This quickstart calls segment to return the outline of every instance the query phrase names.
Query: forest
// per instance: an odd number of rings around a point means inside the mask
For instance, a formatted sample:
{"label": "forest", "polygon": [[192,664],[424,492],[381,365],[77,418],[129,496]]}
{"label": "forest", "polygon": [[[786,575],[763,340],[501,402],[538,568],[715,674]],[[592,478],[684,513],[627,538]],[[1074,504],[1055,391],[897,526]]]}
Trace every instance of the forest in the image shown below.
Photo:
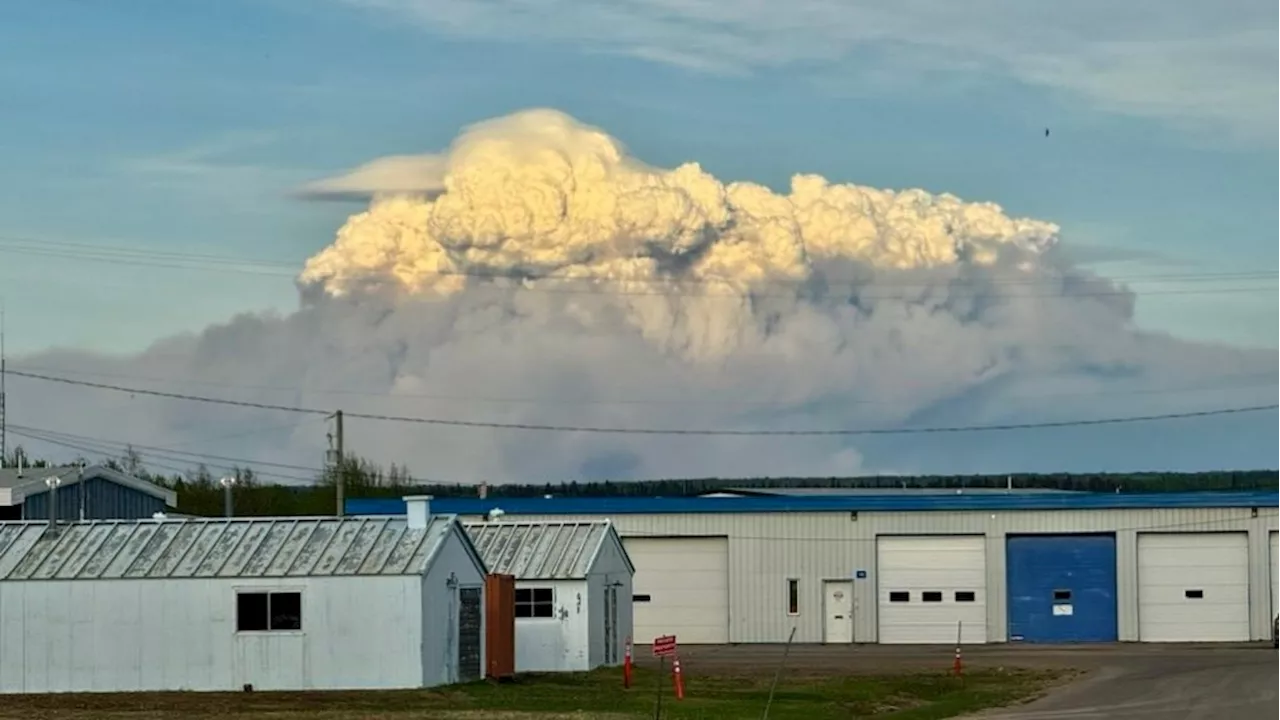
{"label": "forest", "polygon": [[[1172,472],[964,475],[820,477],[733,479],[712,478],[488,485],[488,497],[527,497],[547,495],[566,497],[637,496],[690,496],[726,489],[811,488],[987,488],[1048,489],[1103,492],[1171,492],[1247,490],[1275,490],[1280,488],[1280,472],[1273,469],[1178,473]],[[473,484],[424,483],[413,478],[406,468],[393,464],[385,469],[365,458],[348,457],[338,466],[330,468],[311,485],[284,485],[263,481],[249,468],[237,468],[233,497],[236,514],[245,516],[286,515],[330,515],[336,512],[336,481],[341,476],[346,497],[393,497],[424,493],[439,497],[476,497],[479,489]],[[179,513],[215,517],[223,513],[224,492],[216,477],[203,465],[186,477],[150,472],[139,454],[129,449],[121,458],[79,458],[76,462],[98,463],[177,491]],[[5,461],[6,468],[21,462],[30,467],[48,466],[47,461],[27,457],[20,446]]]}

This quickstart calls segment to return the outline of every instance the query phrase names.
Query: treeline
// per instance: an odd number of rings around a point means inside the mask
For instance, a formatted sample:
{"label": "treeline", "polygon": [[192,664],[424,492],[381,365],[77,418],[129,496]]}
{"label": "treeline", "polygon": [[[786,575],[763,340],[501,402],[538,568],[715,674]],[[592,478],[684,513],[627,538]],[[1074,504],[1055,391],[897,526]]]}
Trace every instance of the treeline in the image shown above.
{"label": "treeline", "polygon": [[[1170,492],[1280,489],[1280,474],[1275,470],[1254,470],[1187,473],[1146,472],[1132,473],[957,475],[731,479],[709,478],[616,482],[612,481],[489,485],[488,497],[503,498],[552,496],[563,497],[641,496],[693,496],[725,489],[816,488],[875,489],[946,488],[987,488],[1044,489],[1103,492]],[[326,472],[311,485],[284,485],[265,481],[250,468],[234,469],[237,480],[232,491],[236,515],[333,515],[336,511],[336,483],[341,476],[346,497],[398,497],[410,494],[430,494],[437,497],[477,497],[479,490],[475,484],[425,483],[414,478],[405,467],[393,464],[386,469],[365,459],[352,457]],[[178,512],[202,516],[221,516],[224,506],[224,490],[215,476],[202,465],[186,477],[150,472],[141,456],[131,450],[122,457],[90,460],[177,491]],[[48,463],[24,457],[25,465],[36,468]],[[5,464],[11,467],[23,450],[18,447]]]}

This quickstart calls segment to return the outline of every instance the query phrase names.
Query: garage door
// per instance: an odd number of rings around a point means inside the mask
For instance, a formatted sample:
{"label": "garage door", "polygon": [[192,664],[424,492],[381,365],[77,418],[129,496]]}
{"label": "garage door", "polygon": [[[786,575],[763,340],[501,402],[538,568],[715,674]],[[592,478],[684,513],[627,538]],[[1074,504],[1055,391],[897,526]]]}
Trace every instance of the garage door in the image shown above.
{"label": "garage door", "polygon": [[918,537],[879,537],[877,543],[878,607],[879,642],[887,644],[955,644],[959,630],[963,644],[986,643],[986,572],[985,541],[984,537],[922,536]]}
{"label": "garage door", "polygon": [[728,642],[728,543],[725,537],[675,538],[645,538],[627,537],[622,540],[635,569],[633,584],[634,635],[636,644],[647,644],[660,635],[675,634],[681,644],[719,644]]}
{"label": "garage door", "polygon": [[1247,535],[1243,533],[1175,533],[1161,534],[1143,533],[1138,539],[1139,640],[1149,642],[1182,642],[1247,641],[1250,636],[1249,611],[1248,548]]}
{"label": "garage door", "polygon": [[1007,562],[1009,623],[1009,641],[1054,643],[1069,642],[1109,642],[1119,639],[1116,596],[1116,549],[1114,535],[1033,535],[1009,537],[1007,541]]}

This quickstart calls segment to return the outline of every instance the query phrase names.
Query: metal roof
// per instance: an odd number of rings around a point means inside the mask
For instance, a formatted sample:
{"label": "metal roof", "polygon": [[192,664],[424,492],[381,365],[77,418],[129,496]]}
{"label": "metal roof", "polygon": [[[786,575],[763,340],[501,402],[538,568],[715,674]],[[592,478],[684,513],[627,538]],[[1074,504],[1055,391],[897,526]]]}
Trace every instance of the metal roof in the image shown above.
{"label": "metal roof", "polygon": [[165,502],[166,506],[176,507],[177,497],[174,491],[102,465],[92,465],[84,467],[82,472],[75,464],[51,467],[0,468],[0,500],[0,504],[18,505],[28,496],[47,492],[46,477],[57,476],[61,478],[60,488],[70,486],[81,480],[100,479],[153,496]]}
{"label": "metal roof", "polygon": [[[501,509],[506,515],[601,515],[646,514],[896,511],[953,511],[1211,508],[1276,507],[1280,504],[1280,491],[1268,491],[1164,493],[1025,493],[1019,492],[967,494],[963,492],[946,495],[767,496],[747,497],[663,497],[437,498],[432,501],[432,510],[460,515],[484,515],[493,509]],[[353,498],[346,501],[347,513],[353,515],[402,515],[406,512],[403,500],[392,498]]]}
{"label": "metal roof", "polygon": [[522,580],[583,579],[590,573],[604,542],[608,541],[613,528],[607,520],[576,522],[494,522],[464,523],[467,532],[490,572],[511,575]]}
{"label": "metal roof", "polygon": [[61,525],[55,534],[45,522],[0,523],[0,581],[141,578],[229,578],[376,575],[409,575],[424,574],[449,531],[458,525],[455,517],[433,516],[425,529],[409,529],[404,517],[364,518],[272,518],[114,521],[79,522]]}
{"label": "metal roof", "polygon": [[[953,487],[948,488],[918,487],[896,488],[766,488],[731,487],[712,492],[720,494],[702,493],[702,497],[731,495],[744,496],[840,496],[844,497],[886,495],[900,496],[919,495],[955,495],[958,488]],[[1060,494],[1085,492],[1052,488],[1020,488],[1012,491],[1022,495],[1047,493]],[[959,488],[965,494],[1009,494],[1011,490],[1001,487],[975,487],[971,488]]]}

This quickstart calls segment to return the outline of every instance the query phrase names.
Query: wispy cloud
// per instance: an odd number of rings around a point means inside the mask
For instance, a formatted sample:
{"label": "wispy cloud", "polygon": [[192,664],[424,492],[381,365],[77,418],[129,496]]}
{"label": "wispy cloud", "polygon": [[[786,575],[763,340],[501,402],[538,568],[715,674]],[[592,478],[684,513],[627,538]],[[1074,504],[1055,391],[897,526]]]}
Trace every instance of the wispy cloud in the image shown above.
{"label": "wispy cloud", "polygon": [[[1083,101],[1102,111],[1162,120],[1179,128],[1223,134],[1234,140],[1275,143],[1278,94],[1276,6],[1255,0],[1129,0],[1120,4],[1109,0],[896,0],[887,3],[856,0],[600,0],[590,3],[565,0],[337,0],[351,6],[396,14],[440,34],[500,40],[540,40],[570,43],[585,51],[615,53],[707,72],[749,72],[756,69],[798,65],[827,72],[845,69],[853,75],[867,70],[853,65],[853,54],[880,51],[895,53],[894,71],[902,74],[948,72],[985,73],[1061,93],[1067,101]],[[910,77],[903,78],[905,88],[915,86]]]}
{"label": "wispy cloud", "polygon": [[242,211],[264,210],[263,199],[286,197],[290,189],[309,174],[307,170],[264,163],[256,159],[255,154],[278,140],[276,133],[252,131],[227,133],[177,150],[141,157],[127,158],[118,163],[118,170],[133,181],[147,187],[183,190],[209,200],[232,205]]}

